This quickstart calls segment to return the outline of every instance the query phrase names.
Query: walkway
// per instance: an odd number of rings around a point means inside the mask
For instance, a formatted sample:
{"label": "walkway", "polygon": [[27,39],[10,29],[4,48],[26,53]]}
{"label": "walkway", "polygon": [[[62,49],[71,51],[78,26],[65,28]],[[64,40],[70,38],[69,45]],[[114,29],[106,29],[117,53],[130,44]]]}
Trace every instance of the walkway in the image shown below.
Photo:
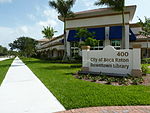
{"label": "walkway", "polygon": [[11,59],[7,57],[3,57],[5,58],[0,58],[0,62],[1,61],[8,59]]}
{"label": "walkway", "polygon": [[0,88],[0,113],[51,113],[65,110],[65,109],[42,83],[32,72],[19,58],[16,58],[13,62],[7,73],[5,78]]}
{"label": "walkway", "polygon": [[150,113],[150,106],[109,106],[107,107],[98,107],[84,108],[71,110],[63,112],[57,112],[60,113]]}

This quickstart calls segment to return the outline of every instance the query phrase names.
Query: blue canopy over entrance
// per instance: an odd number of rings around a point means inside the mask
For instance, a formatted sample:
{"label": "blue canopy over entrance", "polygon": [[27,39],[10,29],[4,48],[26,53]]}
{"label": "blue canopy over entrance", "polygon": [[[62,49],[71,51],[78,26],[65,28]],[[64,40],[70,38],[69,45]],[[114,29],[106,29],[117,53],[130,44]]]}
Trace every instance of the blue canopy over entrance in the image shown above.
{"label": "blue canopy over entrance", "polygon": [[135,41],[136,39],[136,37],[132,30],[129,28],[130,37],[129,35],[130,39],[130,41]]}
{"label": "blue canopy over entrance", "polygon": [[[109,39],[112,40],[116,40],[114,39],[121,40],[122,38],[122,26],[111,26],[109,32]],[[94,33],[95,39],[100,40],[105,40],[105,27],[100,27],[102,28],[88,28],[87,30],[90,32],[94,32],[95,34]],[[69,33],[67,41],[72,42],[79,41],[80,39],[75,37],[77,32],[76,30],[70,30]],[[130,35],[129,37],[130,41],[135,41],[136,40],[136,36],[135,35],[129,27],[129,31]],[[84,41],[85,38],[83,36],[82,40]]]}
{"label": "blue canopy over entrance", "polygon": [[[120,39],[121,41],[122,37],[122,26],[112,26],[111,28],[110,26],[109,39],[111,40],[116,39]],[[136,36],[135,35],[129,27],[129,34],[130,32],[129,39],[131,41],[135,41],[136,40]]]}
{"label": "blue canopy over entrance", "polygon": [[[94,32],[94,34],[95,38],[93,39],[101,40],[105,40],[105,27],[100,27],[102,28],[88,28],[87,30],[90,32]],[[67,41],[71,42],[78,41],[80,41],[78,40],[80,39],[75,37],[77,32],[76,30],[70,30],[69,33]],[[84,40],[84,37],[81,39]]]}
{"label": "blue canopy over entrance", "polygon": [[109,37],[110,40],[116,39],[120,39],[121,41],[122,37],[122,26],[112,26],[111,28],[110,26]]}
{"label": "blue canopy over entrance", "polygon": [[67,41],[72,42],[73,42],[80,41],[78,40],[80,39],[75,37],[77,32],[76,30],[70,30],[69,33]]}

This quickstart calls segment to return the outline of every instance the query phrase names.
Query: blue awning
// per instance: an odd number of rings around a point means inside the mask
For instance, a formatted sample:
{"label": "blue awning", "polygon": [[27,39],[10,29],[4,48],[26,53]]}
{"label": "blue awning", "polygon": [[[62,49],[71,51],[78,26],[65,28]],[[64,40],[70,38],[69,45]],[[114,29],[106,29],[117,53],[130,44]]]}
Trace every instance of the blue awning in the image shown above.
{"label": "blue awning", "polygon": [[80,39],[75,37],[77,32],[76,30],[70,30],[69,33],[67,40],[67,41],[72,42],[73,42],[80,41],[78,40]]}
{"label": "blue awning", "polygon": [[130,41],[135,41],[136,40],[136,36],[135,35],[129,27],[129,31],[130,35],[129,38],[130,36]]}
{"label": "blue awning", "polygon": [[[111,28],[110,26],[109,34],[109,38],[110,40],[117,39],[121,40],[122,38],[122,26],[112,26]],[[89,33],[90,32],[94,32],[95,34],[94,33],[95,39],[100,40],[105,40],[105,27],[100,27],[102,28],[88,28]],[[73,42],[80,41],[78,40],[80,39],[75,37],[77,32],[76,30],[70,30],[69,33],[67,41],[72,42]],[[130,38],[129,36],[130,40],[131,41],[135,41],[136,40],[136,36],[135,35],[129,27]],[[84,40],[84,37],[81,39]]]}
{"label": "blue awning", "polygon": [[89,32],[94,32],[95,33],[94,36],[95,36],[94,39],[101,40],[105,40],[105,27],[100,27],[102,28],[88,28]]}
{"label": "blue awning", "polygon": [[[101,28],[88,28],[89,33],[90,32],[94,32],[95,34],[94,33],[95,39],[100,40],[104,40],[105,38],[105,28],[103,27]],[[76,30],[70,30],[69,33],[67,41],[71,42],[76,41],[80,41],[78,40],[80,39],[75,37],[77,32]],[[84,40],[84,37],[81,39]]]}
{"label": "blue awning", "polygon": [[110,26],[109,37],[110,40],[115,39],[122,39],[122,26],[112,26],[111,28]]}
{"label": "blue awning", "polygon": [[[112,26],[111,28],[110,26],[110,31],[109,38],[110,40],[115,39],[122,39],[122,26]],[[135,35],[129,27],[129,31],[130,35],[129,37],[130,41],[135,41],[136,40],[136,36]]]}

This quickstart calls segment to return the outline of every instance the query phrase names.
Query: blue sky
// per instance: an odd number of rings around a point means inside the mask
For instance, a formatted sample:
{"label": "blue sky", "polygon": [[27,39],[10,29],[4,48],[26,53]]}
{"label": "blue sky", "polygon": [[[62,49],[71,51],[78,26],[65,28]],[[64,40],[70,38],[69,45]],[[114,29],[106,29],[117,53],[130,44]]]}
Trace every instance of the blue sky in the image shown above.
{"label": "blue sky", "polygon": [[[63,31],[63,23],[57,19],[58,14],[57,13],[56,11],[48,6],[48,1],[50,0],[0,0],[0,45],[2,45],[6,47],[8,47],[8,44],[16,39],[21,36],[28,36],[36,39],[40,39],[43,38],[41,31],[43,28],[43,26],[48,26],[54,27],[55,30],[58,31],[55,35],[56,36],[61,35]],[[150,17],[150,6],[149,8],[150,1],[148,0],[126,0],[126,5],[137,5],[137,9],[133,20],[132,22],[134,23],[138,21],[138,20],[137,16],[144,20],[144,16],[149,17]],[[76,2],[72,10],[75,12],[92,9],[98,8],[98,7],[93,5],[96,0],[76,0]]]}

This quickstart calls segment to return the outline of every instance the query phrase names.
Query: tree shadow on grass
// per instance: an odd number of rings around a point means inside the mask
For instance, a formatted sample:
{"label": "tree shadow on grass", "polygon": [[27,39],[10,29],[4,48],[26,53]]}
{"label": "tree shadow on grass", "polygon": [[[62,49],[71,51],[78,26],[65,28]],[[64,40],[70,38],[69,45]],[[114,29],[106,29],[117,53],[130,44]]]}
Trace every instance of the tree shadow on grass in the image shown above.
{"label": "tree shadow on grass", "polygon": [[41,68],[43,69],[46,70],[66,70],[70,69],[70,66],[51,66],[47,67],[42,67],[38,69],[42,69]]}
{"label": "tree shadow on grass", "polygon": [[10,67],[12,65],[8,63],[9,64],[4,64],[0,65],[0,69],[3,68]]}
{"label": "tree shadow on grass", "polygon": [[82,63],[77,61],[75,62],[69,62],[71,61],[66,62],[62,62],[62,60],[46,60],[38,59],[34,61],[35,60],[29,59],[21,59],[25,62],[24,63],[28,64],[33,63],[48,63],[61,64],[80,64]]}
{"label": "tree shadow on grass", "polygon": [[10,67],[13,61],[13,59],[6,59],[8,60],[0,61],[0,69]]}
{"label": "tree shadow on grass", "polygon": [[40,60],[42,61],[24,61],[25,64],[30,64],[43,63],[51,63],[46,61]]}
{"label": "tree shadow on grass", "polygon": [[[38,61],[24,61],[25,64],[41,64],[39,63],[44,64],[51,64],[49,63],[55,64],[59,64],[57,65],[62,64],[64,64],[65,65],[66,63],[66,66],[54,66],[49,67],[47,68],[51,68],[55,69],[55,67],[57,71],[57,67],[59,69],[65,69],[65,67],[68,69],[69,68],[79,68],[83,66],[80,64],[72,64],[67,63],[57,62],[56,63],[46,60],[40,60]],[[68,67],[67,65],[68,64]]]}
{"label": "tree shadow on grass", "polygon": [[11,67],[18,67],[23,66],[25,65],[11,65]]}
{"label": "tree shadow on grass", "polygon": [[70,73],[72,72],[68,73],[65,73],[65,75],[73,75],[75,73]]}

